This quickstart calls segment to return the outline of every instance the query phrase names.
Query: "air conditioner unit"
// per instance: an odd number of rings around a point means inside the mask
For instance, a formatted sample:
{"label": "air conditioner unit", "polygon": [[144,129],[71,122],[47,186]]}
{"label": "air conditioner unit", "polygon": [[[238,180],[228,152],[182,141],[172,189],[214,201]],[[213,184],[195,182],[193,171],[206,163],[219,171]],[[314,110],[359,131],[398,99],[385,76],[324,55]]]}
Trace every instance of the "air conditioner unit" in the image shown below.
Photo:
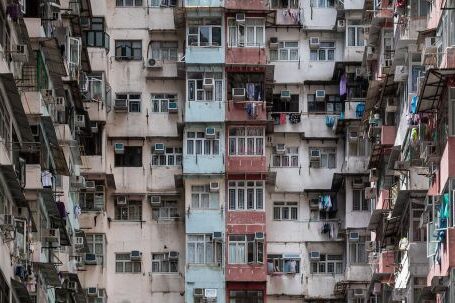
{"label": "air conditioner unit", "polygon": [[320,258],[320,252],[316,251],[311,251],[310,254],[310,260],[319,260]]}
{"label": "air conditioner unit", "polygon": [[204,297],[204,289],[202,288],[194,288],[193,291],[193,296],[196,297]]}
{"label": "air conditioner unit", "polygon": [[396,82],[403,82],[407,80],[409,72],[408,71],[408,67],[404,65],[398,65],[395,67],[394,80]]}
{"label": "air conditioner unit", "polygon": [[71,186],[75,187],[76,188],[85,188],[86,182],[85,177],[81,176],[73,176],[71,182]]}
{"label": "air conditioner unit", "polygon": [[83,246],[84,244],[84,237],[78,237],[80,236],[76,237],[75,238],[75,245],[79,246]]}
{"label": "air conditioner unit", "polygon": [[365,250],[368,252],[372,252],[376,251],[376,241],[366,241],[365,244]]}
{"label": "air conditioner unit", "polygon": [[98,124],[97,122],[92,122],[90,128],[92,133],[98,133],[99,129]]}
{"label": "air conditioner unit", "polygon": [[16,46],[16,50],[11,52],[11,58],[13,61],[20,62],[24,62],[24,63],[28,61],[28,49],[26,44],[17,44]]}
{"label": "air conditioner unit", "polygon": [[286,145],[284,144],[276,144],[275,146],[275,150],[277,154],[284,154],[286,151]]}
{"label": "air conditioner unit", "polygon": [[150,195],[149,197],[149,201],[152,206],[160,206],[161,204],[161,196],[155,195]]}
{"label": "air conditioner unit", "polygon": [[215,128],[211,127],[207,127],[205,130],[205,138],[208,139],[215,139],[216,137],[216,132]]}
{"label": "air conditioner unit", "polygon": [[98,289],[95,287],[91,287],[87,288],[87,296],[90,297],[97,297],[98,295]]}
{"label": "air conditioner unit", "polygon": [[280,93],[280,99],[283,100],[290,100],[291,98],[291,92],[288,90],[282,90]]}
{"label": "air conditioner unit", "polygon": [[357,298],[360,297],[364,297],[366,292],[365,291],[364,289],[353,289],[353,296]]}
{"label": "air conditioner unit", "polygon": [[68,281],[67,284],[67,289],[75,291],[78,291],[78,286],[77,282],[72,281]]}
{"label": "air conditioner unit", "polygon": [[357,142],[359,137],[358,136],[358,132],[356,131],[350,131],[349,134],[348,138],[349,142]]}
{"label": "air conditioner unit", "polygon": [[96,187],[95,181],[86,181],[85,188],[88,191],[95,191],[95,187]]}
{"label": "air conditioner unit", "polygon": [[246,96],[246,92],[245,88],[233,88],[232,91],[232,96],[233,100],[236,100],[241,101],[245,100]]}
{"label": "air conditioner unit", "polygon": [[211,288],[207,288],[205,289],[204,290],[204,294],[205,298],[209,300],[209,298],[217,298],[217,289]]}
{"label": "air conditioner unit", "polygon": [[59,242],[60,238],[60,230],[57,228],[52,228],[48,229],[45,229],[43,232],[43,237],[46,241],[53,242]]}
{"label": "air conditioner unit", "polygon": [[319,37],[310,37],[309,40],[309,45],[310,49],[318,49],[320,45]]}
{"label": "air conditioner unit", "polygon": [[273,50],[277,50],[279,47],[278,38],[276,37],[271,37],[269,40],[269,49]]}
{"label": "air conditioner unit", "polygon": [[85,127],[85,116],[83,115],[76,115],[75,118],[75,126],[78,127]]}
{"label": "air conditioner unit", "polygon": [[127,197],[125,196],[117,196],[116,199],[116,205],[127,205]]}
{"label": "air conditioner unit", "polygon": [[160,69],[163,67],[163,64],[161,60],[158,60],[150,58],[146,60],[146,66],[147,68]]}
{"label": "air conditioner unit", "polygon": [[317,101],[324,101],[326,96],[326,94],[325,90],[316,90],[315,93],[315,97]]}
{"label": "air conditioner unit", "polygon": [[340,32],[341,32],[345,31],[346,27],[346,20],[344,19],[339,19],[341,20],[337,20],[337,31]]}
{"label": "air conditioner unit", "polygon": [[177,260],[179,255],[179,252],[175,251],[169,251],[168,258],[170,260]]}
{"label": "air conditioner unit", "polygon": [[212,90],[214,85],[214,78],[204,78],[203,81],[203,88],[206,90]]}
{"label": "air conditioner unit", "polygon": [[137,250],[133,250],[132,252],[131,250],[130,256],[130,260],[133,261],[140,261],[142,258],[142,252],[141,252]]}
{"label": "air conditioner unit", "polygon": [[169,101],[168,104],[168,112],[171,113],[178,113],[178,103],[175,101]]}
{"label": "air conditioner unit", "polygon": [[319,209],[319,200],[318,198],[314,198],[309,200],[309,205],[310,209]]}
{"label": "air conditioner unit", "polygon": [[96,265],[97,263],[97,259],[95,254],[90,253],[86,253],[85,256],[85,264],[88,265]]}
{"label": "air conditioner unit", "polygon": [[125,148],[124,144],[122,143],[115,143],[114,146],[114,150],[115,154],[124,154]]}
{"label": "air conditioner unit", "polygon": [[264,233],[262,232],[256,232],[255,235],[255,240],[263,240],[265,237]]}
{"label": "air conditioner unit", "polygon": [[349,241],[359,241],[360,236],[359,233],[360,232],[349,232]]}
{"label": "air conditioner unit", "polygon": [[222,241],[223,239],[223,233],[221,232],[213,232],[212,237],[213,240],[216,241]]}
{"label": "air conditioner unit", "polygon": [[243,13],[236,13],[235,18],[236,22],[245,22],[245,14]]}
{"label": "air conditioner unit", "polygon": [[154,144],[154,152],[158,154],[164,154],[165,152],[165,144],[163,143],[158,143]]}
{"label": "air conditioner unit", "polygon": [[311,161],[315,161],[320,160],[321,155],[320,154],[320,150],[318,149],[313,149],[312,151],[311,149],[310,155],[310,159]]}
{"label": "air conditioner unit", "polygon": [[14,224],[14,216],[10,214],[0,214],[0,227],[5,226],[13,226]]}
{"label": "air conditioner unit", "polygon": [[114,104],[114,111],[117,112],[127,112],[128,110],[128,103],[127,99],[115,99]]}
{"label": "air conditioner unit", "polygon": [[219,184],[219,182],[210,182],[210,192],[218,192],[220,187]]}

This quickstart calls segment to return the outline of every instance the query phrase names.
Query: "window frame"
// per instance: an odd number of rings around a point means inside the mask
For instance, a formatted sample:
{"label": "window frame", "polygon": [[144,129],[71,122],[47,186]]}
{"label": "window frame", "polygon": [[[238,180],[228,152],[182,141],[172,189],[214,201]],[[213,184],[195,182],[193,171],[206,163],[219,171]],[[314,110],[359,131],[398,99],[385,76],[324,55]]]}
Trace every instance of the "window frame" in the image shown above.
{"label": "window frame", "polygon": [[[300,256],[290,256],[286,254],[268,254],[267,257],[267,265],[269,266],[270,263],[272,263],[273,268],[271,272],[270,271],[267,273],[272,274],[280,273],[285,274],[296,274],[300,273],[301,260]],[[291,261],[296,261],[296,263],[295,272],[285,270],[286,268],[286,262],[290,262]],[[278,268],[280,270],[275,270]]]}
{"label": "window frame", "polygon": [[[143,167],[143,150],[142,146],[124,146],[124,153],[122,154],[115,154],[114,157],[114,163],[115,167]],[[133,152],[137,152],[140,158],[133,161],[134,154],[129,155],[128,153],[135,153]]]}
{"label": "window frame", "polygon": [[[352,211],[358,212],[362,211],[370,211],[369,202],[365,197],[365,188],[353,188],[352,191]],[[358,202],[356,202],[356,198],[359,198]]]}
{"label": "window frame", "polygon": [[[299,203],[295,201],[277,201],[273,202],[273,220],[276,221],[298,221],[299,214]],[[287,218],[283,215],[287,212]]]}
{"label": "window frame", "polygon": [[[317,166],[312,165],[312,162],[316,162],[318,161],[310,161],[310,168],[321,169],[336,169],[337,167],[337,147],[309,147],[309,159],[311,160],[311,151],[316,149],[320,151],[320,154],[319,165]],[[329,166],[329,155],[333,155],[334,159],[333,164],[333,166]],[[323,155],[325,155],[326,161],[322,162]]]}
{"label": "window frame", "polygon": [[[175,259],[171,260],[168,258],[169,252],[159,252],[153,253],[152,251],[151,258],[152,267],[151,272],[153,274],[178,274],[179,272],[179,267],[178,269],[179,261],[179,256]],[[154,257],[159,257],[161,255],[162,259],[154,259]],[[156,265],[157,264],[159,270],[155,272]],[[168,270],[166,271],[162,268],[166,268],[166,262]],[[175,268],[175,271],[171,270]]]}
{"label": "window frame", "polygon": [[216,156],[220,154],[220,131],[216,131],[215,139],[205,139],[205,132],[201,131],[186,131],[185,148],[185,155],[203,156],[201,155],[208,156]]}
{"label": "window frame", "polygon": [[286,147],[286,151],[285,154],[277,154],[275,151],[272,155],[272,158],[271,167],[278,168],[295,168],[300,166],[299,159],[299,147]]}
{"label": "window frame", "polygon": [[[182,166],[183,162],[183,148],[181,147],[166,147],[164,153],[157,153],[153,151],[152,154],[151,152],[152,158],[151,165],[154,167],[171,167]],[[163,165],[163,161],[164,159],[164,163]],[[169,151],[172,150],[172,152]]]}
{"label": "window frame", "polygon": [[[177,62],[178,60],[178,45],[179,45],[177,40],[152,40],[149,44],[147,56],[148,59],[152,59],[160,61],[164,61]],[[174,47],[168,46],[175,43]],[[159,47],[153,47],[158,46]]]}
{"label": "window frame", "polygon": [[[365,37],[365,30],[367,26],[359,24],[352,24],[359,20],[347,20],[346,35],[346,43],[347,47],[363,47],[365,46],[367,41],[366,39],[360,40],[359,39],[360,31],[363,31],[363,37]],[[351,32],[350,29],[353,29],[354,39],[354,45],[351,45],[351,41],[350,36]]]}
{"label": "window frame", "polygon": [[[143,201],[138,199],[128,199],[127,197],[127,205],[115,205],[115,219],[116,221],[125,222],[142,222],[143,218]],[[131,211],[133,211],[137,214],[131,214]],[[126,214],[126,219],[124,216]],[[125,210],[126,212],[125,214],[124,212]]]}
{"label": "window frame", "polygon": [[[186,258],[187,264],[194,265],[221,265],[223,261],[223,247],[222,242],[214,240],[212,234],[187,234],[186,237],[187,240],[186,245]],[[198,249],[199,245],[202,245],[203,253],[202,261],[198,255]],[[194,251],[194,260],[190,260],[190,251]],[[197,237],[202,237],[202,239],[189,239]],[[194,248],[189,248],[190,244],[194,245]],[[212,258],[210,260],[210,253]]]}
{"label": "window frame", "polygon": [[141,93],[133,92],[125,92],[123,93],[116,93],[116,100],[126,100],[128,109],[128,113],[141,113],[142,104],[142,95]]}
{"label": "window frame", "polygon": [[[138,261],[131,260],[131,253],[120,253],[116,252],[115,255],[115,273],[118,274],[122,273],[125,274],[125,273],[130,274],[138,274],[142,273],[142,263],[139,259]],[[131,264],[131,271],[125,271],[128,269],[126,268],[128,264]],[[121,255],[124,257],[128,256],[128,259],[119,259],[117,258]],[[120,272],[118,267],[119,266],[120,263],[122,267],[122,269]]]}
{"label": "window frame", "polygon": [[[223,47],[223,33],[222,18],[200,18],[198,19],[194,19],[188,20],[186,28],[186,47],[209,47],[214,48],[214,47],[218,48]],[[209,31],[208,42],[201,42],[201,30],[206,27]],[[220,38],[219,45],[213,41],[213,32],[214,28],[219,29]],[[190,42],[190,36],[196,37],[197,42],[194,44]],[[211,22],[207,20],[214,20],[219,21],[219,24],[210,24]],[[197,33],[190,33],[191,28],[197,28]]]}
{"label": "window frame", "polygon": [[[245,17],[245,23],[241,24],[235,21],[235,18],[227,18],[227,39],[228,47],[231,48],[243,47],[252,48],[265,48],[265,30],[266,28],[265,23],[265,18],[261,17]],[[248,29],[253,28],[253,42],[248,42]],[[261,44],[260,39],[257,38],[260,36],[259,29],[262,29],[262,42]],[[254,20],[258,20],[262,21],[262,24],[255,24]],[[241,38],[241,28],[243,28],[243,42]],[[248,24],[249,21],[253,24]]]}
{"label": "window frame", "polygon": [[[264,264],[264,256],[265,240],[256,240],[254,234],[241,234],[239,235],[229,235],[228,240],[228,264],[238,265],[241,264]],[[235,251],[235,255],[231,254],[231,247],[233,247]],[[241,247],[243,247],[244,252],[242,257],[242,251]]]}
{"label": "window frame", "polygon": [[[236,126],[229,128],[228,148],[229,156],[239,156],[243,157],[260,156],[265,156],[265,128],[258,126]],[[251,134],[251,132],[255,132],[259,133],[259,130],[261,134]],[[239,148],[243,146],[243,151]],[[240,130],[244,130],[240,132]]]}
{"label": "window frame", "polygon": [[[143,5],[143,0],[120,0],[116,0],[116,8],[120,8],[124,7],[128,8],[129,7],[142,7]],[[127,4],[128,2],[129,1],[133,4],[129,5]],[[121,2],[122,2],[122,4],[118,4]]]}
{"label": "window frame", "polygon": [[[264,181],[260,180],[240,180],[236,181],[228,181],[228,207],[229,211],[265,211],[265,185]],[[253,201],[249,201],[251,190],[253,194]],[[243,202],[238,198],[242,195]]]}
{"label": "window frame", "polygon": [[311,0],[310,2],[310,6],[313,8],[335,8],[335,1],[333,0]]}
{"label": "window frame", "polygon": [[[334,41],[321,41],[318,49],[311,49],[310,52],[310,61],[313,62],[333,62],[335,61],[336,51],[336,42]],[[333,42],[333,46],[324,46],[324,44],[330,44],[328,43],[332,44]],[[321,59],[321,54],[323,53],[324,55],[324,59]],[[330,54],[333,53],[333,56],[330,60]],[[317,55],[315,60],[314,54],[318,54]]]}
{"label": "window frame", "polygon": [[178,99],[177,94],[151,94],[151,112],[155,114],[160,114],[158,113],[164,114],[168,114],[169,112],[169,102],[177,102]]}
{"label": "window frame", "polygon": [[[88,233],[85,235],[88,248],[89,246],[89,251],[91,254],[95,254],[97,263],[97,265],[103,265],[104,263],[104,259],[106,247],[106,241],[105,234],[101,233]],[[99,253],[99,246],[97,251],[97,246],[101,245],[101,253]]]}
{"label": "window frame", "polygon": [[[296,62],[300,61],[299,54],[299,41],[281,41],[277,44],[279,45],[277,50],[270,50],[270,61],[279,62]],[[292,52],[296,52],[295,57],[296,55],[295,59],[291,59],[291,54]],[[289,46],[285,45],[288,43],[297,43],[297,45],[295,46]],[[285,53],[286,53],[287,59],[283,59],[281,55]]]}
{"label": "window frame", "polygon": [[[120,40],[115,40],[115,59],[119,61],[142,61],[143,59],[142,48],[142,40],[127,40],[129,39],[122,40],[118,39]],[[123,53],[128,53],[128,49],[129,49],[130,55],[123,55]],[[140,56],[138,56],[134,53],[138,51]],[[134,45],[140,42],[140,46]],[[120,55],[118,55],[118,49],[120,49]]]}
{"label": "window frame", "polygon": [[366,237],[362,236],[360,236],[358,241],[348,241],[349,257],[349,263],[352,264],[364,264],[368,263],[368,255],[365,249],[366,239]]}
{"label": "window frame", "polygon": [[167,198],[163,199],[160,206],[153,206],[152,209],[152,217],[154,220],[163,221],[171,221],[180,218],[179,208],[179,204],[177,200],[177,199],[176,199]]}
{"label": "window frame", "polygon": [[[194,72],[188,72],[186,79],[187,100],[191,102],[193,101],[206,102],[222,102],[224,99],[224,78],[222,72],[204,72],[200,73]],[[212,90],[206,90],[203,86],[203,82],[205,78],[214,78],[214,85]]]}
{"label": "window frame", "polygon": [[[343,255],[339,255],[323,254],[321,252],[320,256],[320,260],[317,261],[311,261],[310,259],[310,273],[313,275],[342,275],[344,272],[344,264]],[[333,267],[333,272],[329,272],[328,269],[330,263]],[[329,255],[331,258],[331,260],[329,260]],[[315,265],[316,267],[317,270],[315,270]],[[323,268],[323,270],[320,269]]]}
{"label": "window frame", "polygon": [[[253,290],[230,290],[229,293],[229,302],[232,303],[263,303],[265,299],[264,300],[265,295],[263,290],[257,290],[251,289]],[[255,294],[254,296],[252,295]]]}

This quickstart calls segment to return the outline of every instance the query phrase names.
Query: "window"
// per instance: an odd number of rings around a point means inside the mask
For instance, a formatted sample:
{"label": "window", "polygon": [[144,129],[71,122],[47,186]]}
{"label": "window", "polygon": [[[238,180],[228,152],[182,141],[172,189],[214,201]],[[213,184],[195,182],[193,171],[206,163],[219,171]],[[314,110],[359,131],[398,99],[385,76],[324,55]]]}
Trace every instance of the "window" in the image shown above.
{"label": "window", "polygon": [[338,255],[320,254],[320,259],[317,261],[313,261],[310,263],[311,265],[310,269],[312,274],[342,274],[344,269],[343,268],[343,257],[342,255]]}
{"label": "window", "polygon": [[151,97],[152,108],[152,112],[157,113],[168,113],[169,111],[169,102],[177,102],[177,95],[173,94],[152,94]]}
{"label": "window", "polygon": [[97,296],[93,296],[87,297],[87,302],[90,303],[104,303],[105,301],[105,289],[102,289],[98,288],[98,294]]}
{"label": "window", "polygon": [[350,264],[363,264],[367,263],[367,254],[365,248],[365,242],[366,238],[364,237],[360,237],[358,241],[349,241],[348,245],[349,245]]}
{"label": "window", "polygon": [[[348,136],[352,136],[349,139],[348,145],[349,151],[349,156],[358,157],[362,157],[367,155],[367,148],[368,140],[362,136],[362,133],[357,131],[349,131]],[[357,135],[357,139],[356,137],[351,135]]]}
{"label": "window", "polygon": [[233,290],[229,291],[229,303],[263,303],[264,301],[264,296],[263,291],[251,290]]}
{"label": "window", "polygon": [[117,253],[115,254],[116,260],[115,266],[116,273],[141,273],[141,261],[132,261],[131,258],[131,254],[129,253]]}
{"label": "window", "polygon": [[109,50],[110,44],[110,39],[109,35],[105,31],[105,21],[103,17],[95,17],[89,18],[87,20],[89,24],[89,29],[83,32],[83,36],[84,42],[86,46],[93,47],[103,47]]}
{"label": "window", "polygon": [[195,185],[191,186],[191,207],[194,209],[217,209],[219,206],[219,200],[218,202],[219,193],[215,192],[210,192],[210,184],[204,185]]}
{"label": "window", "polygon": [[262,18],[246,18],[245,23],[240,23],[236,22],[234,18],[228,18],[228,47],[264,47],[265,35],[265,20]]}
{"label": "window", "polygon": [[219,145],[220,133],[216,131],[215,139],[205,139],[205,132],[187,132],[187,138],[186,142],[187,148],[187,155],[219,155]]}
{"label": "window", "polygon": [[119,7],[127,7],[142,6],[142,0],[116,0],[116,6]]}
{"label": "window", "polygon": [[105,242],[104,235],[105,234],[86,234],[86,241],[89,248],[89,252],[96,255],[97,264],[101,265],[104,261]]}
{"label": "window", "polygon": [[274,202],[273,207],[273,219],[276,220],[297,220],[298,218],[298,202]]}
{"label": "window", "polygon": [[365,26],[361,25],[360,26],[360,21],[354,20],[348,20],[347,33],[348,46],[361,46],[361,47],[365,46],[366,41],[365,38],[364,34],[365,30]]}
{"label": "window", "polygon": [[142,167],[142,147],[140,146],[124,146],[124,153],[122,154],[115,154],[115,166],[118,167]]}
{"label": "window", "polygon": [[298,42],[296,41],[290,41],[286,42],[279,42],[279,46],[278,50],[270,50],[270,60],[273,61],[298,61],[299,59],[299,55]]}
{"label": "window", "polygon": [[166,147],[165,152],[164,154],[160,154],[155,152],[152,153],[152,165],[155,166],[178,166],[182,165],[182,148],[178,147]]}
{"label": "window", "polygon": [[187,42],[189,47],[220,47],[222,42],[221,18],[205,18],[203,19],[192,19],[188,20],[187,35]]}
{"label": "window", "polygon": [[300,256],[296,255],[276,254],[272,254],[267,256],[267,265],[269,273],[300,273]]}
{"label": "window", "polygon": [[177,0],[149,0],[149,6],[152,7],[156,8],[159,7],[163,8],[164,7],[175,7],[177,4]]}
{"label": "window", "polygon": [[162,201],[161,205],[158,207],[153,207],[152,210],[152,218],[155,220],[172,220],[176,218],[179,218],[179,215],[177,205],[177,201],[169,200],[164,200],[166,201]]}
{"label": "window", "polygon": [[249,156],[253,155],[258,156],[264,155],[264,127],[231,127],[229,130],[229,155],[244,156],[246,155]]}
{"label": "window", "polygon": [[321,221],[335,219],[337,213],[334,211],[330,211],[315,209],[311,209],[310,212],[310,221]]}
{"label": "window", "polygon": [[97,211],[102,210],[104,209],[105,199],[104,186],[100,185],[96,185],[94,191],[82,191],[82,189],[79,193],[79,207],[80,205],[82,211]]}
{"label": "window", "polygon": [[335,42],[320,42],[319,47],[319,49],[314,49],[310,51],[310,61],[334,61],[335,51]]}
{"label": "window", "polygon": [[279,112],[279,113],[283,112],[300,113],[299,108],[299,95],[297,94],[291,94],[291,96],[290,100],[285,100],[281,99],[281,95],[279,94],[274,94],[273,97],[272,112]]}
{"label": "window", "polygon": [[177,61],[178,59],[178,42],[176,41],[151,41],[149,46],[148,57],[150,59],[160,60]]}
{"label": "window", "polygon": [[6,106],[7,103],[2,95],[0,95],[0,136],[3,140],[5,142],[11,142],[11,119],[12,115],[10,115]]}
{"label": "window", "polygon": [[308,112],[319,113],[339,113],[343,111],[343,103],[341,100],[339,95],[326,95],[325,99],[323,100],[316,100],[316,98],[315,94],[308,94],[307,97],[308,108]]}
{"label": "window", "polygon": [[119,100],[126,100],[126,101],[128,105],[128,111],[137,113],[141,112],[141,94],[139,93],[117,93],[116,95],[116,99]]}
{"label": "window", "polygon": [[367,199],[365,199],[365,193],[364,189],[353,189],[352,194],[353,192],[353,211],[368,211],[369,209],[369,204]]}
{"label": "window", "polygon": [[[192,72],[187,74],[187,92],[189,101],[223,101],[223,73],[194,73]],[[214,86],[212,89],[208,89],[204,88],[204,78],[214,79]]]}
{"label": "window", "polygon": [[142,60],[142,41],[138,40],[116,40],[115,43],[115,58],[118,60]]}
{"label": "window", "polygon": [[274,154],[272,155],[273,159],[273,166],[276,167],[298,167],[299,165],[298,147],[290,147],[286,148],[286,152],[283,154]]}
{"label": "window", "polygon": [[315,168],[322,168],[335,169],[336,167],[336,148],[310,148],[310,167]]}
{"label": "window", "polygon": [[320,8],[333,8],[335,3],[335,0],[311,0],[311,4],[310,2],[311,7]]}
{"label": "window", "polygon": [[127,221],[141,221],[142,219],[142,201],[128,200],[127,201],[127,205],[116,205],[115,208],[115,218],[116,220]]}
{"label": "window", "polygon": [[[411,70],[411,91],[413,92],[417,92],[417,79],[422,76],[425,72],[425,66],[419,65],[412,65]],[[452,14],[455,16],[455,13]],[[454,23],[455,25],[455,22]],[[455,30],[454,31],[455,33]]]}
{"label": "window", "polygon": [[165,253],[152,253],[152,272],[155,273],[178,273],[178,257],[174,259],[169,259],[169,253],[167,252]]}
{"label": "window", "polygon": [[229,181],[228,193],[229,195],[229,210],[264,210],[264,181]]}
{"label": "window", "polygon": [[200,264],[222,264],[222,242],[214,241],[211,234],[189,234],[187,237],[187,263]]}
{"label": "window", "polygon": [[246,235],[229,235],[229,264],[236,264],[259,263],[263,263],[264,255],[264,240],[256,240],[254,234],[250,234]]}
{"label": "window", "polygon": [[272,0],[271,3],[272,9],[294,9],[299,8],[299,4],[297,0]]}

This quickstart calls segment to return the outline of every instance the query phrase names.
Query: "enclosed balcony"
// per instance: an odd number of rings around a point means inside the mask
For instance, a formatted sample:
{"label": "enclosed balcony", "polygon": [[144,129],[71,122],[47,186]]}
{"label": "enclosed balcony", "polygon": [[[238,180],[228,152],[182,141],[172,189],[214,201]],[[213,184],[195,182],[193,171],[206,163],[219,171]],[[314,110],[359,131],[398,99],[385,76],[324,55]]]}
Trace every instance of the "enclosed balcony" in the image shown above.
{"label": "enclosed balcony", "polygon": [[225,8],[230,10],[245,11],[266,11],[270,10],[269,1],[263,0],[255,0],[247,1],[225,0]]}
{"label": "enclosed balcony", "polygon": [[227,114],[226,116],[226,120],[232,122],[247,122],[251,123],[264,122],[267,120],[267,114],[266,105],[264,101],[240,101],[228,101],[226,110]]}
{"label": "enclosed balcony", "polygon": [[178,79],[178,61],[183,58],[182,50],[179,50],[177,38],[174,40],[153,40],[149,42],[147,56],[144,63],[145,71],[145,76],[147,80],[174,79]]}
{"label": "enclosed balcony", "polygon": [[455,177],[455,137],[449,136],[442,155],[440,165],[440,188],[444,188],[446,184],[449,179]]}
{"label": "enclosed balcony", "polygon": [[223,7],[224,5],[224,1],[222,0],[185,0],[184,4],[186,8],[198,8],[211,7],[209,8],[218,7]]}
{"label": "enclosed balcony", "polygon": [[430,258],[430,266],[429,271],[427,277],[427,284],[432,285],[440,279],[440,278],[449,276],[449,270],[455,267],[455,228],[451,227],[444,231],[445,233],[445,239],[439,240],[444,242],[442,246],[437,245],[436,239],[433,239],[432,243],[429,244],[429,254],[437,253],[440,257],[440,263],[436,262],[433,258]]}

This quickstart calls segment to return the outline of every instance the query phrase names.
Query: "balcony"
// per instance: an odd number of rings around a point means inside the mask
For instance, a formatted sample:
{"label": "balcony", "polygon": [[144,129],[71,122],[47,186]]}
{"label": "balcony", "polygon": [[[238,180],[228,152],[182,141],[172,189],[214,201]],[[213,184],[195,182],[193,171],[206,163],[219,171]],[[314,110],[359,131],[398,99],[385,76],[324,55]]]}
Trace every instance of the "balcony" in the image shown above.
{"label": "balcony", "polygon": [[269,2],[265,0],[255,0],[245,1],[229,0],[225,0],[225,7],[226,9],[235,10],[245,10],[252,11],[250,10],[262,11],[266,11],[270,10],[269,6]]}
{"label": "balcony", "polygon": [[226,55],[226,64],[237,64],[260,65],[266,65],[266,57],[265,48],[253,47],[228,47]]}
{"label": "balcony", "polygon": [[[224,154],[216,155],[204,155],[201,154],[197,155],[183,155],[183,174],[220,174],[224,173],[225,169],[224,164]],[[220,150],[224,150],[223,144],[220,144]]]}
{"label": "balcony", "polygon": [[413,17],[403,16],[398,22],[395,35],[395,49],[399,49],[407,46],[407,45],[416,41],[418,36],[418,32],[425,30],[427,27],[427,17]]}
{"label": "balcony", "polygon": [[227,156],[227,164],[226,171],[230,174],[263,173],[267,172],[266,156]]}
{"label": "balcony", "polygon": [[267,281],[267,275],[266,264],[226,264],[226,281],[239,282],[244,282]]}
{"label": "balcony", "polygon": [[68,124],[54,124],[55,128],[55,133],[56,131],[57,138],[60,143],[66,143],[71,141],[74,140],[73,135]]}
{"label": "balcony", "polygon": [[407,288],[409,276],[419,276],[421,277],[426,275],[428,271],[428,262],[426,254],[426,242],[414,242],[409,244],[407,250],[403,254],[396,277],[395,284],[395,288]]}
{"label": "balcony", "polygon": [[453,46],[451,46],[446,48],[444,53],[442,57],[442,61],[440,67],[441,68],[449,69],[451,68],[455,68],[455,47]]}
{"label": "balcony", "polygon": [[362,117],[364,113],[365,107],[365,102],[362,98],[362,100],[351,100],[345,103],[344,119],[347,120],[360,120]]}
{"label": "balcony", "polygon": [[40,91],[26,91],[21,94],[21,99],[25,114],[30,115],[40,115],[44,112],[42,112],[42,108],[45,104],[42,99],[42,95],[41,95]]}
{"label": "balcony", "polygon": [[223,46],[219,47],[219,46],[206,47],[188,46],[185,53],[185,64],[224,64],[225,60],[225,49]]}
{"label": "balcony", "polygon": [[379,254],[378,261],[377,265],[374,270],[374,273],[381,274],[393,274],[395,271],[395,266],[394,264],[395,260],[395,256],[393,251],[384,251],[380,253]]}
{"label": "balcony", "polygon": [[432,279],[440,277],[445,277],[449,276],[449,269],[455,267],[455,228],[449,227],[446,231],[446,240],[445,238],[446,243],[441,247],[442,251],[439,252],[440,256],[440,264],[433,261],[433,258],[430,258],[430,267],[427,278],[427,284],[431,286]]}
{"label": "balcony", "polygon": [[440,167],[440,184],[439,188],[443,189],[445,186],[449,178],[455,177],[455,137],[448,137],[448,139],[441,158]]}
{"label": "balcony", "polygon": [[89,115],[90,121],[106,121],[106,113],[105,104],[100,102],[84,102],[84,107]]}
{"label": "balcony", "polygon": [[265,102],[261,101],[231,101],[233,100],[227,102],[226,109],[226,120],[232,122],[249,122],[253,123],[258,122],[265,122],[267,119],[267,112]]}
{"label": "balcony", "polygon": [[222,0],[185,0],[185,4],[184,2],[185,7],[190,8],[213,7],[223,7],[224,5],[224,1]]}
{"label": "balcony", "polygon": [[389,190],[383,189],[381,191],[380,189],[379,197],[376,204],[376,210],[390,210],[392,206],[392,198],[390,197]]}
{"label": "balcony", "polygon": [[[174,79],[178,79],[177,62],[173,61],[160,61],[152,59],[146,59],[145,66],[145,76],[146,80]],[[184,55],[179,54],[179,59]]]}
{"label": "balcony", "polygon": [[86,174],[98,174],[96,173],[102,174],[106,173],[105,166],[105,160],[103,156],[101,155],[92,155],[88,156],[85,155],[81,156],[82,163],[81,168],[81,173]]}
{"label": "balcony", "polygon": [[225,118],[225,106],[222,101],[186,101],[185,104],[185,122],[224,122]]}

